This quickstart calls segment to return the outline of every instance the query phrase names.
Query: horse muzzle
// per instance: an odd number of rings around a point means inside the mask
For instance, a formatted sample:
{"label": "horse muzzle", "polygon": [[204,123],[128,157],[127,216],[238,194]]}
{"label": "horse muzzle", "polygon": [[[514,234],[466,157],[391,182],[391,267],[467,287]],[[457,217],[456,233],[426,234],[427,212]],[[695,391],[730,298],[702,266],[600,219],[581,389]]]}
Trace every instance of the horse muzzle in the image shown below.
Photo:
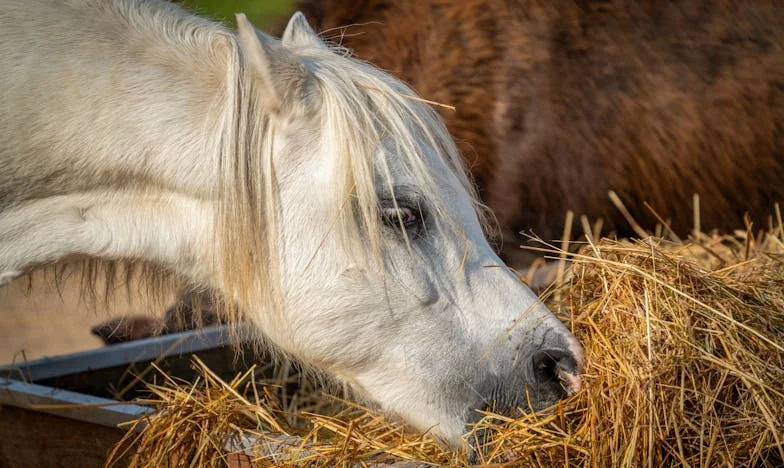
{"label": "horse muzzle", "polygon": [[[529,350],[528,357],[518,360],[511,375],[494,377],[485,394],[484,407],[478,409],[488,412],[513,417],[521,412],[543,411],[579,391],[583,385],[582,373],[584,361],[583,350],[576,338],[569,334],[555,336],[537,348]],[[479,461],[478,455],[487,442],[487,431],[483,429],[471,430],[467,440],[467,454],[469,462],[474,463]],[[481,412],[477,412],[478,419]]]}

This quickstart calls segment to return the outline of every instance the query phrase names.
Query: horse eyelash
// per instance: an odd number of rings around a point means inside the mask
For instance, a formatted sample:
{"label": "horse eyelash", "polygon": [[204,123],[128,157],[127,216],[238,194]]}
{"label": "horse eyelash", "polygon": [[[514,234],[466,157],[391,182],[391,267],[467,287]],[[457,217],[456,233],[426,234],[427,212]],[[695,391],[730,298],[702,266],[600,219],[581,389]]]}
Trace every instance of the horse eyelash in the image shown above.
{"label": "horse eyelash", "polygon": [[[410,210],[417,218],[417,222],[406,230],[411,239],[416,239],[422,237],[426,234],[427,229],[426,224],[427,215],[425,210],[420,202],[409,202],[402,200],[397,200],[397,206],[395,207],[390,199],[387,206],[382,205],[382,210],[392,210],[396,208],[399,210]],[[401,222],[398,212],[393,220],[384,216],[384,224],[399,231],[401,226]]]}

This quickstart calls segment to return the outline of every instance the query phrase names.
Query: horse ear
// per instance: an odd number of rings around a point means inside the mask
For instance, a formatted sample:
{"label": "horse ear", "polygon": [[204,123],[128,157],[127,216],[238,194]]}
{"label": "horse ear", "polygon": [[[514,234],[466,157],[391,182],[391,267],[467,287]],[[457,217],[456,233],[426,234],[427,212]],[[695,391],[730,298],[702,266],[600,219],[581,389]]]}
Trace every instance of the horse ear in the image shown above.
{"label": "horse ear", "polygon": [[296,55],[281,46],[280,41],[266,34],[256,30],[244,14],[236,14],[240,49],[246,58],[253,73],[262,82],[264,89],[265,106],[269,106],[270,110],[274,112],[279,112],[286,97],[294,94],[303,88],[308,77],[308,72],[304,65]]}
{"label": "horse ear", "polygon": [[321,47],[325,45],[313,30],[302,12],[298,11],[293,14],[284,31],[282,37],[282,41],[283,45],[288,47],[297,46],[302,46]]}

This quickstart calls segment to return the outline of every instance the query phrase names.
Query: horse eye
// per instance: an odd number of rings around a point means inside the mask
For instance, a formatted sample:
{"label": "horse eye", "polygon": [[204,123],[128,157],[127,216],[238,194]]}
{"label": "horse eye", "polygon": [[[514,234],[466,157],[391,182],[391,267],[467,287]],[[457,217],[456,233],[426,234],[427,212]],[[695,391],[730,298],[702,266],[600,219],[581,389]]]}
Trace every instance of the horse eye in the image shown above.
{"label": "horse eye", "polygon": [[419,212],[407,207],[400,206],[397,208],[382,208],[381,213],[383,223],[390,227],[399,229],[401,225],[407,230],[408,230],[418,227],[421,223],[421,217]]}

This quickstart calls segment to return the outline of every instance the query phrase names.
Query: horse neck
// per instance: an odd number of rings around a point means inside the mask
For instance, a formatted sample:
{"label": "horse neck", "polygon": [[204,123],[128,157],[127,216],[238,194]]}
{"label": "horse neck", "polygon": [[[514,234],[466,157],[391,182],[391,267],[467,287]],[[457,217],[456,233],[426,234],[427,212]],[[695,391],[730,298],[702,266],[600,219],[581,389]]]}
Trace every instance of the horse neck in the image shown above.
{"label": "horse neck", "polygon": [[161,151],[158,157],[161,177],[175,188],[200,195],[213,195],[217,189],[220,160],[225,154],[224,142],[234,130],[238,111],[237,104],[241,98],[239,84],[242,76],[237,45],[234,38],[220,29],[213,33],[173,39],[162,53],[166,63],[154,65],[169,79],[155,82],[163,102],[163,106],[157,107],[158,113],[149,112],[150,125],[158,128],[147,129]]}
{"label": "horse neck", "polygon": [[232,36],[219,26],[188,14],[178,7],[156,2],[136,2],[128,0],[116,0],[111,6],[119,11],[100,19],[113,30],[112,38],[96,37],[91,29],[85,28],[82,41],[100,44],[100,48],[93,46],[94,54],[83,56],[84,65],[111,71],[111,77],[95,79],[91,93],[106,104],[94,112],[80,114],[91,118],[84,128],[92,127],[92,141],[84,142],[85,156],[117,171],[162,187],[202,198],[214,196],[218,181],[217,175],[222,141],[229,125],[236,85],[233,75],[238,65],[236,44]]}

